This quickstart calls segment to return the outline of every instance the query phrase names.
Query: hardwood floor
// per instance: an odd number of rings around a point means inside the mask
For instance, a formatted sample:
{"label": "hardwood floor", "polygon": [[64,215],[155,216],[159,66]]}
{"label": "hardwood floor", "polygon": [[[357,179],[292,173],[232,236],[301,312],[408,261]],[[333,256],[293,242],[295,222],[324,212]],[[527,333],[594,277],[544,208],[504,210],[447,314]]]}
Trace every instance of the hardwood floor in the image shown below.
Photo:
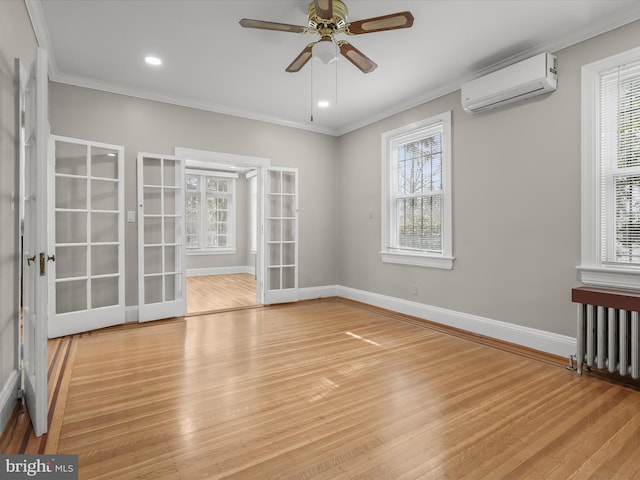
{"label": "hardwood floor", "polygon": [[187,277],[187,315],[252,306],[256,306],[256,287],[255,276],[251,274],[242,273],[238,274],[213,275],[209,276],[193,276]]}
{"label": "hardwood floor", "polygon": [[338,300],[236,311],[99,331],[76,336],[73,368],[57,440],[50,433],[47,451],[79,454],[80,479],[268,479],[484,479],[640,479],[640,392],[565,370],[561,367],[499,350]]}

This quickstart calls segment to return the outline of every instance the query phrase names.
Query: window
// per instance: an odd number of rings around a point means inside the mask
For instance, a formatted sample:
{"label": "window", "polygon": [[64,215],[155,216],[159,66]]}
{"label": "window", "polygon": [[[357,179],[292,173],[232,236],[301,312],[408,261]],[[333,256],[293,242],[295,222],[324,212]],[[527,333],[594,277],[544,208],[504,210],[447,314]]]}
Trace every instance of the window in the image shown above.
{"label": "window", "polygon": [[398,263],[448,269],[453,268],[451,225],[451,112],[446,112],[420,122],[382,134],[383,184],[383,204],[382,261],[392,263]]}
{"label": "window", "polygon": [[617,287],[640,288],[640,48],[582,67],[582,92],[583,96],[582,115],[582,252],[580,269],[583,283]]}
{"label": "window", "polygon": [[192,170],[186,170],[186,246],[187,252],[218,253],[233,253],[235,248],[235,200],[235,179],[238,175],[221,172]]}

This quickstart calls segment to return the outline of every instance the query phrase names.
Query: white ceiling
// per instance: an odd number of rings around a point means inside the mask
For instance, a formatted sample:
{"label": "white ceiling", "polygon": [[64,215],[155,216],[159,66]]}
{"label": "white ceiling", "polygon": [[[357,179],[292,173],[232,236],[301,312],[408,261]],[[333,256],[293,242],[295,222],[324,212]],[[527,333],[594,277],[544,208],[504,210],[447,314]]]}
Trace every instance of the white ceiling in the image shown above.
{"label": "white ceiling", "polygon": [[[352,36],[347,40],[379,64],[375,71],[365,75],[341,56],[336,67],[309,62],[299,73],[285,73],[285,69],[304,47],[318,36],[242,28],[238,23],[242,17],[306,26],[307,0],[26,0],[40,44],[49,51],[51,80],[283,124],[334,135],[347,132],[459,88],[466,81],[539,52],[554,51],[640,18],[640,0],[345,0],[351,21],[408,10],[415,16],[413,28]],[[312,71],[314,88],[338,97],[336,104],[325,110],[313,108],[314,122],[310,122]],[[142,61],[150,53],[163,58],[163,66],[152,68]],[[562,67],[560,63],[558,80],[562,83]]]}

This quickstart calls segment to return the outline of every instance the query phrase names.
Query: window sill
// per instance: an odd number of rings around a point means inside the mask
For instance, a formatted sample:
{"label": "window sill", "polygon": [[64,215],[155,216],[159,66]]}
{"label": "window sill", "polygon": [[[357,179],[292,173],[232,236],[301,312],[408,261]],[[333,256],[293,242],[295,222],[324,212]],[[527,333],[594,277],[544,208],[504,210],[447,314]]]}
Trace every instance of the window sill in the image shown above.
{"label": "window sill", "polygon": [[237,253],[236,249],[228,248],[220,248],[222,249],[208,250],[196,250],[192,251],[186,250],[186,256],[211,255],[231,255]]}
{"label": "window sill", "polygon": [[589,285],[616,288],[640,290],[640,268],[608,266],[578,266],[577,268],[580,274],[580,279],[583,284]]}
{"label": "window sill", "polygon": [[405,252],[407,251],[401,252],[382,251],[380,254],[383,262],[386,263],[402,264],[416,266],[452,270],[455,258],[441,255],[433,255]]}

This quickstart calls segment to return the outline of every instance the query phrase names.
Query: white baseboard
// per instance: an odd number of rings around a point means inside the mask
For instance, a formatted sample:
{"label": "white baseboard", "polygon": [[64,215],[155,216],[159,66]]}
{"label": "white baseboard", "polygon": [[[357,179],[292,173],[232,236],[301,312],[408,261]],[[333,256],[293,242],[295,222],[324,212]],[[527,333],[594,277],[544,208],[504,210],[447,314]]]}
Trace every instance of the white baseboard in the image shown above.
{"label": "white baseboard", "polygon": [[336,290],[336,295],[345,298],[445,325],[530,348],[558,356],[567,357],[576,353],[576,339],[572,337],[486,318],[397,298],[339,286]]}
{"label": "white baseboard", "polygon": [[19,381],[20,377],[18,370],[13,370],[9,375],[9,377],[0,391],[0,434],[3,432],[16,404],[18,389],[20,385]]}
{"label": "white baseboard", "polygon": [[255,274],[255,268],[250,266],[236,266],[232,267],[219,267],[197,268],[187,269],[186,273],[187,277],[192,276],[203,276],[214,275],[231,274],[242,273]]}
{"label": "white baseboard", "polygon": [[298,300],[308,300],[331,297],[334,297],[338,295],[339,286],[334,285],[332,286],[315,287],[299,288],[298,291]]}

